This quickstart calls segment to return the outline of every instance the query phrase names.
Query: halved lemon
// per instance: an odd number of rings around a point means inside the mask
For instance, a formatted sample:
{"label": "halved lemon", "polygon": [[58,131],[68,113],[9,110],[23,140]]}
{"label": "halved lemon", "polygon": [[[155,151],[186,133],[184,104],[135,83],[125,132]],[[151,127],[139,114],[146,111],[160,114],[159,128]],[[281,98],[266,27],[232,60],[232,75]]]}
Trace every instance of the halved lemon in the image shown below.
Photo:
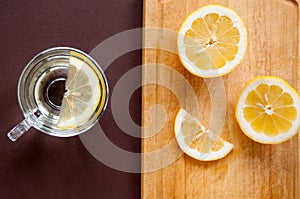
{"label": "halved lemon", "polygon": [[177,43],[179,56],[181,61],[185,68],[193,74],[202,77],[217,77],[228,73],[234,69],[242,60],[246,51],[247,43],[247,32],[244,23],[237,13],[230,9],[217,5],[208,5],[197,10],[190,14],[183,22],[178,32]]}
{"label": "halved lemon", "polygon": [[236,106],[236,118],[243,132],[249,137],[255,141],[267,144],[272,144],[281,143],[293,137],[299,129],[300,123],[300,100],[299,95],[295,89],[290,86],[287,82],[277,77],[269,76],[262,76],[256,78],[248,83],[247,84],[240,94],[238,102]]}
{"label": "halved lemon", "polygon": [[186,154],[196,159],[204,161],[208,161],[220,159],[224,157],[232,150],[233,146],[232,144],[224,140],[212,132],[208,130],[195,118],[188,113],[184,109],[180,109],[176,117],[174,127],[175,136],[179,146]]}
{"label": "halved lemon", "polygon": [[97,75],[86,63],[79,59],[74,57],[70,57],[69,66],[66,83],[66,91],[63,98],[57,126],[60,129],[66,129],[75,128],[88,121],[93,114],[99,103],[101,95],[99,77],[98,79]]}

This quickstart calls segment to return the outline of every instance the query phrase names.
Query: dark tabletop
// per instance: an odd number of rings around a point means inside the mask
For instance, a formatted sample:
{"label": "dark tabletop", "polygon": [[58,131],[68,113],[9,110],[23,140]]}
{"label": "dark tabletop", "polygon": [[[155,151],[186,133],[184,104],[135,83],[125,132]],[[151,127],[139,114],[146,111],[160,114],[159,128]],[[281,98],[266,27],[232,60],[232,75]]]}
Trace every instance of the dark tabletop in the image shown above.
{"label": "dark tabletop", "polygon": [[[117,168],[113,168],[104,164],[93,156],[83,144],[79,136],[68,138],[56,138],[39,132],[33,128],[16,142],[12,143],[5,134],[16,124],[22,120],[23,116],[17,101],[17,83],[21,72],[34,55],[48,48],[58,46],[68,46],[80,49],[88,53],[103,41],[116,34],[126,30],[141,27],[142,19],[142,1],[136,0],[75,0],[71,1],[63,0],[43,0],[39,1],[33,0],[12,0],[0,2],[0,58],[1,62],[0,71],[0,184],[0,199],[45,199],[62,198],[66,199],[123,198],[140,198],[140,174],[136,173],[121,171]],[[123,132],[114,121],[109,100],[107,109],[99,122],[105,134],[114,145],[127,151],[140,153],[140,140]],[[141,50],[135,50],[121,56],[112,63],[105,71],[111,92],[124,73],[141,63]],[[140,123],[140,90],[136,90],[130,99],[130,113],[134,121],[138,124]],[[118,163],[122,165],[127,158],[122,158]],[[141,37],[136,37],[134,42],[141,42]],[[111,159],[118,158],[112,155]],[[138,76],[136,81],[141,81]],[[136,164],[140,164],[135,158]]]}

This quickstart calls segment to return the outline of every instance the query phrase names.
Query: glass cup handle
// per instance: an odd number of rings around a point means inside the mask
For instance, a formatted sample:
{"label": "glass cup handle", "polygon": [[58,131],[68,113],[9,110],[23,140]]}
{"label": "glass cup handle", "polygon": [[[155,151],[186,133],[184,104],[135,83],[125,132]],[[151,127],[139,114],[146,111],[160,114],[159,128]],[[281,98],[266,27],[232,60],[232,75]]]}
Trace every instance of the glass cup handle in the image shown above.
{"label": "glass cup handle", "polygon": [[7,135],[8,137],[11,141],[15,141],[31,128],[33,126],[37,119],[37,115],[36,117],[37,112],[36,111],[34,112],[30,112],[28,117],[26,117],[23,121],[16,125],[13,129],[9,131]]}
{"label": "glass cup handle", "polygon": [[11,141],[15,141],[25,133],[32,125],[30,121],[30,118],[27,118],[25,119],[14,127],[13,129],[9,131],[7,135]]}

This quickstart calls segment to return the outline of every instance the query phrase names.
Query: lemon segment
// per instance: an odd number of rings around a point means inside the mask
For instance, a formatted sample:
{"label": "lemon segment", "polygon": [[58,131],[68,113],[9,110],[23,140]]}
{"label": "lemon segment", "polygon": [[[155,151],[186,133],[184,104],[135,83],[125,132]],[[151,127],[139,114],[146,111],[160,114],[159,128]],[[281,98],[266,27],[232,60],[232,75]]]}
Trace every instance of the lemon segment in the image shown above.
{"label": "lemon segment", "polygon": [[220,159],[224,157],[232,150],[233,146],[232,144],[215,135],[214,133],[210,131],[205,129],[203,125],[195,118],[188,113],[184,109],[180,109],[176,117],[174,125],[174,130],[176,139],[179,146],[186,154],[196,159],[204,161],[210,161]]}
{"label": "lemon segment", "polygon": [[237,13],[227,8],[217,5],[209,5],[196,10],[187,17],[182,24],[178,32],[177,42],[179,57],[182,63],[186,69],[195,75],[203,77],[217,77],[228,73],[236,67],[241,61],[246,51],[247,43],[247,32],[244,23]]}
{"label": "lemon segment", "polygon": [[236,118],[243,132],[249,137],[255,141],[267,144],[272,144],[281,143],[293,137],[298,131],[300,124],[300,97],[296,90],[290,86],[287,82],[277,77],[267,76],[261,76],[263,77],[258,77],[248,83],[242,91],[236,106]]}
{"label": "lemon segment", "polygon": [[61,109],[57,126],[60,129],[66,129],[75,128],[87,122],[94,113],[96,109],[99,104],[101,95],[99,78],[98,78],[96,73],[86,63],[79,59],[74,57],[70,57],[69,66],[66,83],[66,91],[64,95],[62,102]]}

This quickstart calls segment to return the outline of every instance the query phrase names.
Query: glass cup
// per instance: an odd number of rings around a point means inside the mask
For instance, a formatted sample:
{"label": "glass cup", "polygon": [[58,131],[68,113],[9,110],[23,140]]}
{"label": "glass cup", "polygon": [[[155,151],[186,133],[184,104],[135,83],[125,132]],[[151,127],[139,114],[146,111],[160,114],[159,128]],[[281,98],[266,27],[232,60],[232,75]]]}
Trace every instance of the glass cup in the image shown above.
{"label": "glass cup", "polygon": [[[56,47],[44,51],[35,56],[27,65],[19,78],[18,87],[18,102],[25,118],[24,120],[17,125],[7,134],[11,141],[15,141],[27,131],[31,126],[46,134],[59,137],[68,137],[78,135],[86,131],[96,124],[106,107],[108,99],[108,85],[107,80],[102,70],[95,60],[85,53],[77,49],[66,47]],[[99,81],[100,89],[100,94],[93,113],[88,116],[84,123],[74,127],[63,129],[57,127],[62,100],[65,90],[65,84],[67,77],[69,66],[72,59],[80,60],[84,67],[88,67],[97,76],[96,80]]]}

